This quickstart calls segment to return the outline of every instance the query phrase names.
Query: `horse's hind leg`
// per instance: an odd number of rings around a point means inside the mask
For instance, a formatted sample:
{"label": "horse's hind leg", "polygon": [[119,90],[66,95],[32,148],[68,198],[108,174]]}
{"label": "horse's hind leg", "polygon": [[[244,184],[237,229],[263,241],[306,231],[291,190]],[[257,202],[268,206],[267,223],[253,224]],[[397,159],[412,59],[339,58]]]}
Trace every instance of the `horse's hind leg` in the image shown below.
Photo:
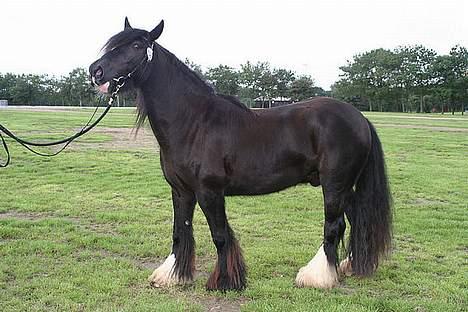
{"label": "horse's hind leg", "polygon": [[214,243],[216,247],[218,257],[215,268],[208,280],[206,286],[208,290],[241,290],[245,288],[246,284],[246,269],[239,244],[234,234],[227,221],[225,210],[224,195],[219,191],[205,190],[197,193],[197,200],[207,219],[212,237]]}
{"label": "horse's hind leg", "polygon": [[183,284],[192,281],[195,268],[195,260],[193,230],[192,224],[194,208],[196,203],[194,194],[189,192],[178,192],[173,190],[172,195],[174,212],[173,235],[173,239],[172,252],[166,259],[153,273],[149,278],[151,285],[155,287],[171,286],[177,284]]}
{"label": "horse's hind leg", "polygon": [[296,278],[296,285],[300,287],[332,288],[338,284],[338,277],[336,265],[338,260],[337,251],[339,243],[342,239],[345,231],[346,224],[344,218],[344,209],[349,202],[352,190],[343,190],[330,183],[323,186],[325,212],[324,235],[323,245],[319,249],[317,253],[314,257],[305,267],[301,268]]}
{"label": "horse's hind leg", "polygon": [[[349,249],[347,252],[346,258],[341,261],[338,268],[340,275],[345,276],[352,276],[354,273],[352,267],[352,254]],[[355,205],[347,205],[345,208],[345,214],[348,220],[351,229],[351,233],[349,236],[350,241],[352,238],[352,233],[354,225],[354,217],[352,209]],[[353,196],[354,195],[354,191],[352,191]],[[353,198],[350,200],[354,200],[354,196]]]}

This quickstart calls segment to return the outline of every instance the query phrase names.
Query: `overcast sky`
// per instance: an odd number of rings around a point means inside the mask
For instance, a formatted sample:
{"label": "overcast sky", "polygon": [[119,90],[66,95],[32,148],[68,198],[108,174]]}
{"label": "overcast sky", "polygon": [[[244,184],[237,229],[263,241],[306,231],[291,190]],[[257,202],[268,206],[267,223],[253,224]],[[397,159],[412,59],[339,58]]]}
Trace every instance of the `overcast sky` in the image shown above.
{"label": "overcast sky", "polygon": [[165,29],[158,42],[182,59],[188,58],[204,67],[216,66],[221,63],[236,67],[247,61],[267,61],[276,66],[294,70],[299,73],[311,75],[319,86],[327,89],[338,79],[339,68],[356,54],[380,47],[392,49],[400,45],[421,44],[445,55],[455,43],[468,47],[468,0],[365,0],[359,1],[345,0],[297,1],[293,0],[273,1],[240,0],[234,1],[185,1],[177,0],[127,1],[77,0],[73,1],[33,0],[0,0],[0,72],[65,74],[77,67],[87,67],[98,55],[100,49],[109,37],[123,29],[124,17],[128,16],[133,27],[151,30],[161,19],[165,19]]}

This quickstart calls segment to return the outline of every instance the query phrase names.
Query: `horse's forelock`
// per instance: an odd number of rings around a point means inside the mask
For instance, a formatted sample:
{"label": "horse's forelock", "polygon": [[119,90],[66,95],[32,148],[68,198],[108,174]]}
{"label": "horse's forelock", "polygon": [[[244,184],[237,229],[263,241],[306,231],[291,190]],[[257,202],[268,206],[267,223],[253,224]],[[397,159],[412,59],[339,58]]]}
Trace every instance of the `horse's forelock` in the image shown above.
{"label": "horse's forelock", "polygon": [[127,29],[111,37],[106,43],[103,47],[102,49],[105,53],[111,50],[116,48],[130,43],[135,40],[147,38],[148,34],[146,31],[137,29]]}

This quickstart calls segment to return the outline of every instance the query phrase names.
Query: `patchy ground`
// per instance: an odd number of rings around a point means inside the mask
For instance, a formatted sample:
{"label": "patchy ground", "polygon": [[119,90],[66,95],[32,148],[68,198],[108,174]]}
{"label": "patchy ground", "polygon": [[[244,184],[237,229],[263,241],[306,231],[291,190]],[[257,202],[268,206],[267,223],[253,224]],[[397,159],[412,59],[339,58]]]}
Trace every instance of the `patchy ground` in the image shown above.
{"label": "patchy ground", "polygon": [[110,141],[94,143],[77,141],[72,144],[70,148],[81,149],[87,148],[98,149],[123,150],[149,150],[157,152],[159,148],[156,140],[151,130],[147,128],[143,127],[137,130],[136,128],[121,128],[99,127],[99,126],[92,130],[94,134],[101,134],[108,135],[111,137]]}

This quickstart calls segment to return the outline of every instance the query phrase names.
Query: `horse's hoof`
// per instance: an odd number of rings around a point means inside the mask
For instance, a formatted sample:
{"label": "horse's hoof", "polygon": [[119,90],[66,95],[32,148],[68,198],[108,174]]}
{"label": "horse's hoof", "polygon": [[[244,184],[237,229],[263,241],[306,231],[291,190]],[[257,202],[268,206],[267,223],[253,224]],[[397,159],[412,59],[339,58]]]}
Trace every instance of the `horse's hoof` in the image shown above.
{"label": "horse's hoof", "polygon": [[339,271],[340,275],[342,275],[348,277],[353,275],[355,273],[353,273],[351,260],[348,257],[341,261],[341,262],[339,266]]}
{"label": "horse's hoof", "polygon": [[182,282],[177,276],[174,271],[175,265],[175,255],[171,253],[171,255],[167,257],[163,264],[162,264],[155,270],[148,279],[152,287],[159,288],[164,287],[168,287],[179,284],[182,284]]}
{"label": "horse's hoof", "polygon": [[296,277],[295,283],[297,287],[304,287],[323,288],[327,289],[332,288],[338,285],[338,275],[335,266],[329,263],[325,254],[322,246],[312,260],[305,266],[300,269]]}

